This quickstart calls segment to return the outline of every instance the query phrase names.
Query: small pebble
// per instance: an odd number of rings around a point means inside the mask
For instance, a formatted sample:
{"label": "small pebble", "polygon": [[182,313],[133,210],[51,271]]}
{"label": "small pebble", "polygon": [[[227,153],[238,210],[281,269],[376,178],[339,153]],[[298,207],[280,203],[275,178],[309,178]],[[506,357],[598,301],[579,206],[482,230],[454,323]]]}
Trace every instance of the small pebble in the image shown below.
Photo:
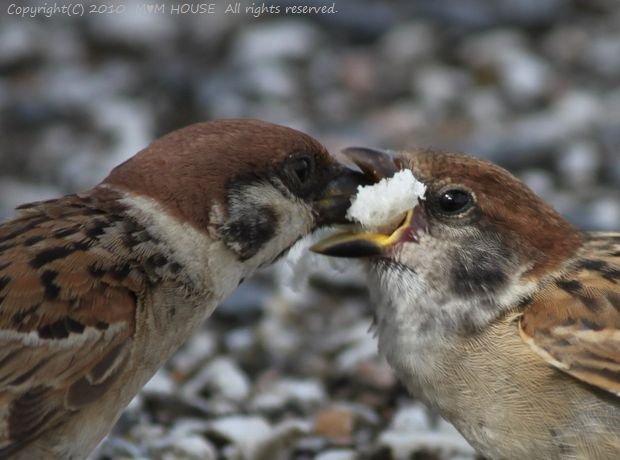
{"label": "small pebble", "polygon": [[314,426],[315,432],[320,435],[324,436],[335,442],[349,442],[353,433],[355,422],[355,415],[351,410],[344,408],[334,406],[330,406],[321,410],[315,415]]}
{"label": "small pebble", "polygon": [[250,382],[238,365],[228,358],[221,357],[214,360],[197,375],[190,380],[184,385],[183,390],[184,394],[189,395],[195,395],[208,390],[230,401],[237,402],[244,400],[248,396],[250,389]]}
{"label": "small pebble", "polygon": [[358,458],[356,452],[351,450],[345,449],[332,449],[322,453],[315,457],[315,460],[354,460]]}

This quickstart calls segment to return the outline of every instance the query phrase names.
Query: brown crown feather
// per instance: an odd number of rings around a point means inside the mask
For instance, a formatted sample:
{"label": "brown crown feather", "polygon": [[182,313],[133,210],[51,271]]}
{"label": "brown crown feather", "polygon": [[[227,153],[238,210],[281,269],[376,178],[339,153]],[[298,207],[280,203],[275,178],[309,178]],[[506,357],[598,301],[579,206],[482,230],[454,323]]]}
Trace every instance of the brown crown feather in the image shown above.
{"label": "brown crown feather", "polygon": [[310,136],[290,128],[256,120],[222,120],[194,124],[172,132],[157,140],[128,160],[115,168],[102,183],[154,198],[174,216],[199,228],[207,228],[212,204],[216,202],[224,205],[226,188],[232,179],[269,171],[273,169],[292,153],[301,151],[314,154],[327,163],[332,161],[325,148]]}
{"label": "brown crown feather", "polygon": [[436,181],[442,185],[455,184],[463,185],[475,193],[481,211],[490,222],[504,233],[509,234],[511,240],[517,242],[516,247],[521,253],[523,260],[532,261],[533,265],[526,275],[534,277],[558,267],[565,260],[576,252],[583,242],[582,234],[568,222],[556,211],[542,200],[522,182],[506,170],[487,161],[462,154],[437,152],[420,150],[401,154],[402,158],[408,159],[414,173],[421,181]]}

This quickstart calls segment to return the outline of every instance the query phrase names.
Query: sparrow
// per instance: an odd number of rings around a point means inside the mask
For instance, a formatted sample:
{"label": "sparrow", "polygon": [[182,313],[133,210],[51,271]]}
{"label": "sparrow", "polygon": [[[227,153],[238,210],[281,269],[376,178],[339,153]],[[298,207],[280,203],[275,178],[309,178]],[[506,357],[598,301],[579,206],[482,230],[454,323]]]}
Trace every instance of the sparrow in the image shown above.
{"label": "sparrow", "polygon": [[327,238],[314,247],[315,252],[340,257],[363,258],[369,274],[369,289],[376,305],[375,329],[378,336],[379,349],[409,391],[453,424],[478,452],[489,459],[569,459],[608,460],[620,458],[620,233],[590,233],[578,231],[510,172],[488,162],[465,155],[419,150],[393,153],[353,147],[344,153],[376,182],[406,167],[427,186],[425,195],[412,204],[399,226],[384,233],[349,231]]}
{"label": "sparrow", "polygon": [[343,221],[350,196],[366,176],[337,163],[319,142],[302,133],[282,126],[251,120],[229,120],[200,123],[169,133],[117,167],[98,185],[87,192],[20,206],[15,218],[0,225],[0,458],[35,459],[49,458],[84,459],[110,430],[124,408],[145,383],[226,296],[257,269],[273,262],[298,240],[322,225]]}

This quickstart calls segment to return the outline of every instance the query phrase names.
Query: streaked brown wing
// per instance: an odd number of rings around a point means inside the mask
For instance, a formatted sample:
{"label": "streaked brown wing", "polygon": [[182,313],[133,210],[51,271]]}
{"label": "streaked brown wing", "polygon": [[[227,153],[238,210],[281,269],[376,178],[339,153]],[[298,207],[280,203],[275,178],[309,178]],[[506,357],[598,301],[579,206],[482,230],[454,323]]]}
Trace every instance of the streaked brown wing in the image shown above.
{"label": "streaked brown wing", "polygon": [[123,264],[99,244],[97,238],[106,232],[112,233],[112,219],[87,197],[70,196],[54,201],[32,205],[21,211],[21,216],[0,226],[0,427],[0,457],[5,457],[17,451],[44,432],[59,423],[67,413],[95,400],[103,394],[124,366],[130,349],[137,299],[143,284],[142,278],[130,267]]}
{"label": "streaked brown wing", "polygon": [[576,271],[550,285],[531,303],[522,316],[519,327],[522,338],[545,360],[559,369],[583,381],[620,396],[620,256],[620,234],[597,234],[589,243],[576,265]]}

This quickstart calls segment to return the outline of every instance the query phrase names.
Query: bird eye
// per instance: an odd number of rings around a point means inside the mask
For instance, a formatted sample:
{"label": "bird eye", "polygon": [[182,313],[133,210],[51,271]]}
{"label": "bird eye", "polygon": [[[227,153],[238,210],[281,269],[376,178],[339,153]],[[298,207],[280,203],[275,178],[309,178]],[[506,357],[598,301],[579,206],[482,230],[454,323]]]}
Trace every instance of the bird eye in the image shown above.
{"label": "bird eye", "polygon": [[303,156],[305,157],[294,158],[290,165],[290,169],[292,173],[299,182],[300,185],[303,185],[310,180],[312,173],[313,165],[312,158]]}
{"label": "bird eye", "polygon": [[448,189],[440,194],[438,205],[443,213],[451,215],[460,213],[464,211],[473,203],[473,199],[470,193],[466,191],[458,189]]}

